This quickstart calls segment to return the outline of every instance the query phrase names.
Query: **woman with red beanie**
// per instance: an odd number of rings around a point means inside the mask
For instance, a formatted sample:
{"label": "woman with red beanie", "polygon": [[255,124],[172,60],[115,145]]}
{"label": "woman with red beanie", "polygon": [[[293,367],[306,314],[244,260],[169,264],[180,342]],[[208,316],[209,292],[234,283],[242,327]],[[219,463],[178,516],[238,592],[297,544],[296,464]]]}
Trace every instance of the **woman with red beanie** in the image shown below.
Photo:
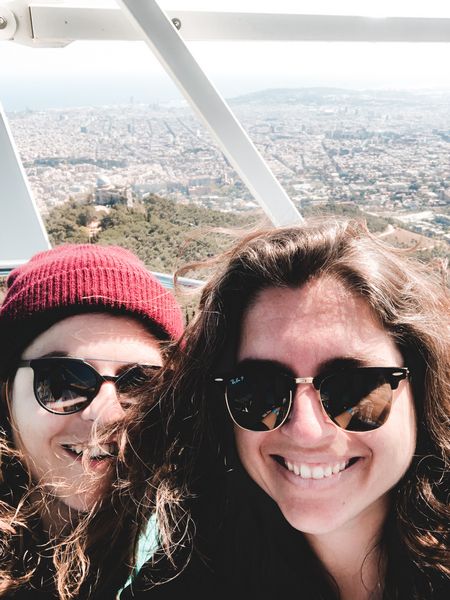
{"label": "woman with red beanie", "polygon": [[181,311],[174,298],[133,254],[121,248],[86,245],[67,245],[37,254],[26,264],[14,270],[7,280],[7,292],[0,310],[0,380],[1,384],[0,441],[0,598],[103,598],[113,598],[128,577],[133,561],[133,548],[136,534],[135,513],[121,502],[118,490],[124,466],[114,425],[122,420],[129,405],[136,401],[142,382],[153,378],[162,364],[166,345],[180,336],[183,329]]}

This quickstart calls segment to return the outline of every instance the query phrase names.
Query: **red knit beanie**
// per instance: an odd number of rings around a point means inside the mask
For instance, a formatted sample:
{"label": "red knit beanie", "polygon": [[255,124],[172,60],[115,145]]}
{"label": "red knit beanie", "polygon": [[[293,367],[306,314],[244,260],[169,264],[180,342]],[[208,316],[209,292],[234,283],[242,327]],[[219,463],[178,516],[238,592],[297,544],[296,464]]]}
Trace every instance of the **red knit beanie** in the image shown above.
{"label": "red knit beanie", "polygon": [[[8,289],[0,310],[0,332],[10,332],[6,339],[0,339],[0,345],[9,339],[19,324],[22,331],[28,330],[28,344],[32,339],[33,324],[41,320],[57,321],[74,314],[102,310],[132,316],[146,323],[152,324],[168,338],[177,339],[183,331],[182,313],[173,295],[151,274],[137,257],[127,250],[114,246],[80,245],[62,245],[51,250],[38,253],[28,262],[12,271],[7,280]],[[37,325],[35,337],[42,332],[42,326]]]}

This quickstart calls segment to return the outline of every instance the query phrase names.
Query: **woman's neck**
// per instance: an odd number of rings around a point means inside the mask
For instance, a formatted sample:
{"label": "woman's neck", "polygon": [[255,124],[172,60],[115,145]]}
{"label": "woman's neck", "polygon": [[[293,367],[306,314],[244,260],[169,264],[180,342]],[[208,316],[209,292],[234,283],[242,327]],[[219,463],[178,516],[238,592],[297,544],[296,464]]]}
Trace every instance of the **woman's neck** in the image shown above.
{"label": "woman's neck", "polygon": [[311,534],[304,534],[313,550],[329,573],[338,584],[341,600],[381,600],[383,575],[385,568],[382,552],[379,544],[381,532],[387,512],[387,506],[385,510],[368,511],[367,515],[361,516],[337,530],[329,533],[317,535]]}

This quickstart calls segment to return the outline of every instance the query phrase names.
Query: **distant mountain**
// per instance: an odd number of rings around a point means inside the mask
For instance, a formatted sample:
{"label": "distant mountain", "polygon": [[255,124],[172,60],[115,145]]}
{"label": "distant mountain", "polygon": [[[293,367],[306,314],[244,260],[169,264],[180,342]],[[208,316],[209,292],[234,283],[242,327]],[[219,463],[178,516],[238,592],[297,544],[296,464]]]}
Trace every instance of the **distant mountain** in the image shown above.
{"label": "distant mountain", "polygon": [[307,101],[309,103],[313,101],[317,102],[328,101],[330,96],[354,96],[360,93],[354,90],[347,90],[339,88],[329,88],[313,87],[311,88],[276,88],[263,90],[246,94],[230,99],[230,104],[249,104],[254,103],[258,104],[283,103],[288,103],[294,100],[297,102]]}
{"label": "distant mountain", "polygon": [[385,90],[358,90],[329,87],[306,87],[304,88],[280,88],[268,89],[237,96],[229,100],[231,105],[256,104],[260,105],[281,104],[306,104],[323,105],[338,101],[353,104],[358,104],[376,101],[381,102],[415,104],[425,102],[429,102],[431,97],[448,101],[450,96],[450,92],[428,91]]}

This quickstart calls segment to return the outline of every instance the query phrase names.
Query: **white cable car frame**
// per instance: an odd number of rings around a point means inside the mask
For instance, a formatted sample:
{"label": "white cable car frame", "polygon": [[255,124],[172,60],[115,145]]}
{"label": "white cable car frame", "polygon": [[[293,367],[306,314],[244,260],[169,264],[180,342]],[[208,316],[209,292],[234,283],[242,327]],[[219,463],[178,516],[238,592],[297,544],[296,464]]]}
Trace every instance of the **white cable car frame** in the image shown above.
{"label": "white cable car frame", "polygon": [[[375,18],[355,16],[246,13],[233,12],[163,11],[156,0],[117,0],[117,8],[86,7],[75,2],[34,2],[15,0],[0,4],[0,39],[38,47],[62,47],[75,40],[144,40],[217,141],[222,151],[275,226],[300,222],[302,217],[281,186],[225,101],[196,61],[185,42],[207,40],[394,42],[450,42],[450,19],[401,17]],[[9,236],[0,238],[0,268],[11,268],[29,258],[35,251],[49,247],[48,237],[40,217],[10,132],[4,112],[0,109],[0,212],[8,220]]]}

